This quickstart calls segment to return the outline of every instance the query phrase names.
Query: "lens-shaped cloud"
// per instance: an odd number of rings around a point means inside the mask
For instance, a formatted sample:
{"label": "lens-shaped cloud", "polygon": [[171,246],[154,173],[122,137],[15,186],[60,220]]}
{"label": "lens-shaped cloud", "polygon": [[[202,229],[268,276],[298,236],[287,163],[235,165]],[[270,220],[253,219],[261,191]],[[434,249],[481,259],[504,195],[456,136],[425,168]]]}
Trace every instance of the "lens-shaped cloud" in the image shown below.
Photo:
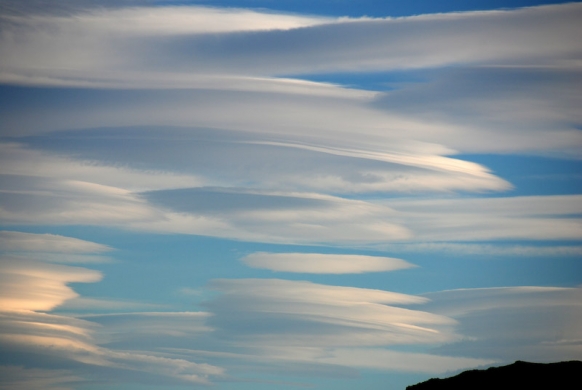
{"label": "lens-shaped cloud", "polygon": [[328,274],[341,274],[375,272],[391,271],[401,269],[411,268],[415,266],[401,259],[393,258],[372,256],[336,254],[304,253],[278,253],[256,252],[242,258],[241,261],[247,265],[256,268],[268,269],[275,271],[303,273]]}

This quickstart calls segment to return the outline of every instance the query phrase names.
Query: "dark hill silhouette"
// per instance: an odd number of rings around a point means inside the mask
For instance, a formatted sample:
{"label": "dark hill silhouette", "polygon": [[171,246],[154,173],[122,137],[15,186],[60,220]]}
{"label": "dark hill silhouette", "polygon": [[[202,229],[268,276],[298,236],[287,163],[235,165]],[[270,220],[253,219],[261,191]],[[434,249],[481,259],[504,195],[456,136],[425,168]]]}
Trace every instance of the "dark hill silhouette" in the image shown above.
{"label": "dark hill silhouette", "polygon": [[435,378],[407,387],[406,390],[456,390],[479,389],[512,390],[554,389],[558,390],[569,389],[582,389],[582,361],[570,361],[544,364],[518,361],[512,364],[499,367],[492,367],[485,370],[470,370],[449,378],[441,379]]}

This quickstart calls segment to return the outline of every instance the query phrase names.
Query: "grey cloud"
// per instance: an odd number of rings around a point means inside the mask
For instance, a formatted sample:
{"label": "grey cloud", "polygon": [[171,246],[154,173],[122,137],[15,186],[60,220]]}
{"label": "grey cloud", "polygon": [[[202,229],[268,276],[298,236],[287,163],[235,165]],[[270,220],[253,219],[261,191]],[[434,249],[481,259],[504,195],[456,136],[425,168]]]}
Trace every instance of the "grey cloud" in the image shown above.
{"label": "grey cloud", "polygon": [[137,221],[151,219],[156,216],[156,212],[150,208],[126,190],[81,181],[52,179],[52,178],[15,175],[0,175],[0,200],[2,204],[0,213],[5,223],[19,224],[24,222],[71,223],[113,223],[131,220]]}
{"label": "grey cloud", "polygon": [[[578,21],[580,9],[579,4],[569,4],[508,11],[502,11],[433,15],[387,20],[366,20],[331,24],[282,32],[270,32],[262,34],[241,34],[220,36],[207,40],[203,38],[193,39],[184,39],[174,47],[165,40],[168,56],[179,53],[178,57],[183,63],[209,69],[217,64],[219,70],[226,73],[233,71],[231,66],[236,64],[236,70],[250,73],[259,72],[266,74],[293,74],[338,71],[352,71],[433,67],[455,64],[512,63],[523,61],[534,61],[554,63],[556,58],[572,58],[580,54]],[[224,53],[228,53],[229,63],[224,63]]]}
{"label": "grey cloud", "polygon": [[0,3],[0,13],[4,15],[17,15],[21,16],[38,14],[45,15],[69,15],[72,13],[86,10],[97,7],[122,7],[151,4],[150,0],[62,0],[54,1],[49,4],[43,0],[29,0],[25,1],[11,0],[2,0]]}
{"label": "grey cloud", "polygon": [[461,241],[507,239],[578,240],[582,235],[582,222],[579,217],[582,207],[582,198],[578,195],[567,196],[540,196],[493,198],[453,199],[396,199],[380,202],[392,208],[406,220],[408,225],[416,234],[415,238],[420,241]]}
{"label": "grey cloud", "polygon": [[64,236],[51,234],[37,234],[12,231],[0,231],[0,248],[4,251],[44,252],[63,253],[99,253],[113,250],[108,246],[92,242]]}
{"label": "grey cloud", "polygon": [[440,142],[457,150],[482,153],[495,151],[504,153],[523,152],[548,154],[557,149],[561,156],[579,157],[578,151],[582,143],[580,128],[582,117],[578,108],[582,103],[582,96],[579,92],[582,86],[582,74],[578,68],[545,67],[486,67],[450,69],[432,72],[429,82],[416,84],[378,96],[375,105],[385,111],[411,116],[435,123],[449,123],[448,131],[418,134],[423,140]]}
{"label": "grey cloud", "polygon": [[203,312],[137,312],[135,313],[125,313],[81,316],[81,318],[101,326],[95,337],[97,342],[101,345],[106,345],[110,348],[133,350],[144,350],[195,347],[200,345],[213,329],[205,324],[210,314]]}
{"label": "grey cloud", "polygon": [[124,166],[141,170],[158,170],[193,175],[210,184],[222,186],[239,186],[283,190],[315,191],[329,193],[390,192],[469,190],[499,190],[508,188],[509,184],[491,174],[482,166],[441,156],[439,150],[425,150],[426,146],[419,143],[407,145],[403,139],[386,145],[384,150],[376,150],[371,145],[347,146],[348,140],[342,142],[331,134],[315,139],[303,134],[262,134],[254,132],[196,128],[154,127],[140,127],[76,130],[18,139],[33,148],[76,158],[80,161],[95,162],[108,166]]}
{"label": "grey cloud", "polygon": [[[452,323],[448,318],[414,310],[405,309],[390,305],[415,304],[423,301],[417,297],[384,291],[321,285],[308,282],[289,281],[273,279],[225,280],[214,281],[211,286],[223,294],[206,305],[213,316],[207,321],[222,337],[251,340],[264,347],[305,346],[313,347],[376,346],[396,344],[436,343],[451,339],[453,335],[445,331]],[[435,327],[443,332],[434,331]]]}
{"label": "grey cloud", "polygon": [[[111,70],[130,69],[165,71],[186,71],[193,68],[202,73],[242,73],[258,75],[309,73],[339,70],[364,70],[430,67],[472,63],[513,63],[523,61],[536,61],[540,63],[555,63],[557,59],[570,59],[579,56],[581,39],[578,25],[580,6],[576,3],[537,7],[506,11],[475,12],[421,16],[387,20],[369,19],[350,21],[341,20],[324,25],[290,30],[230,34],[156,37],[149,31],[137,36],[118,34],[113,39],[91,24],[77,25],[69,20],[45,19],[40,25],[46,23],[51,34],[38,34],[27,32],[22,39],[27,45],[14,46],[8,38],[15,31],[4,25],[4,52],[12,54],[9,59],[4,55],[3,67],[6,73],[19,73],[28,68],[40,76],[63,75],[60,71],[65,63],[77,70],[81,79],[95,75],[112,76]],[[48,73],[30,67],[29,62],[50,64]],[[111,11],[110,20],[114,24],[119,15]],[[35,19],[20,21],[25,26],[35,23]],[[92,39],[100,36],[99,45],[95,45]],[[94,66],[88,67],[88,63],[99,64],[96,72]],[[37,52],[30,55],[31,47]],[[71,27],[77,34],[70,34]]]}
{"label": "grey cloud", "polygon": [[174,211],[195,214],[219,215],[223,214],[230,215],[240,212],[258,210],[267,212],[272,211],[325,209],[331,206],[329,200],[304,197],[255,193],[243,189],[219,188],[191,188],[185,189],[168,190],[142,193],[141,196],[156,205],[169,208]]}
{"label": "grey cloud", "polygon": [[451,242],[421,242],[410,244],[392,244],[385,247],[391,252],[402,253],[410,252],[431,253],[440,252],[455,256],[478,255],[509,256],[536,257],[567,256],[578,256],[582,255],[582,246],[576,245],[512,245],[504,243],[486,244],[465,243]]}
{"label": "grey cloud", "polygon": [[[333,242],[340,245],[349,245],[369,243],[378,240],[397,240],[411,237],[407,228],[400,224],[391,222],[392,210],[364,202],[323,195],[306,193],[273,193],[231,189],[198,189],[165,191],[157,194],[153,201],[155,205],[166,212],[165,218],[143,224],[139,222],[133,223],[133,227],[150,231],[166,231],[224,237],[234,237],[238,239],[268,242],[295,243],[326,243]],[[228,211],[224,213],[222,206]]]}
{"label": "grey cloud", "polygon": [[307,373],[333,374],[337,368],[410,371],[436,373],[490,363],[492,360],[453,357],[391,350],[389,345],[432,345],[457,339],[458,335],[451,331],[455,323],[447,317],[399,307],[403,305],[421,304],[425,301],[419,297],[385,291],[315,284],[310,282],[269,279],[246,279],[242,280],[214,280],[210,286],[221,293],[218,297],[209,301],[206,305],[211,315],[207,322],[214,330],[211,336],[220,342],[210,344],[208,350],[172,349],[173,353],[181,353],[187,356],[212,358],[221,361],[229,361],[228,366],[241,366],[248,370],[275,370],[283,364],[289,365],[299,373],[306,370],[304,365],[309,364],[311,368]]}
{"label": "grey cloud", "polygon": [[8,390],[69,390],[75,385],[82,379],[67,370],[53,370],[34,368],[26,368],[22,366],[7,365],[5,366],[0,366],[0,376],[2,379],[0,382],[0,388]]}
{"label": "grey cloud", "polygon": [[581,288],[515,287],[502,288],[456,290],[425,294],[432,300],[422,309],[454,317],[459,323],[457,330],[466,336],[465,340],[441,346],[433,352],[437,353],[492,358],[509,362],[519,359],[531,361],[547,362],[557,360],[579,360],[582,356],[582,335],[580,324],[582,324]]}

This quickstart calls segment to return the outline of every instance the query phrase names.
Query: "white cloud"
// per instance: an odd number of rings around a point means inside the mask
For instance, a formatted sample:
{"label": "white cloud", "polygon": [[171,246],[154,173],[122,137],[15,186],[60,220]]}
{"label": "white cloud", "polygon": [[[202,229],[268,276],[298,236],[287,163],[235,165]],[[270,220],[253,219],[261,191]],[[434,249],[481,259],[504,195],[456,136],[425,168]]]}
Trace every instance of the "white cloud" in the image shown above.
{"label": "white cloud", "polygon": [[256,252],[245,256],[240,260],[250,267],[267,269],[275,271],[290,272],[324,274],[341,274],[375,272],[390,271],[414,267],[414,265],[400,259],[383,257],[356,255],[352,255],[309,253],[278,253]]}
{"label": "white cloud", "polygon": [[69,299],[78,296],[67,284],[73,282],[95,282],[100,280],[102,276],[99,272],[82,268],[50,264],[20,259],[16,261],[8,256],[2,256],[0,260],[0,278],[2,282],[0,286],[0,295],[1,307],[3,311],[19,311],[23,310],[36,311],[48,311],[53,309]]}

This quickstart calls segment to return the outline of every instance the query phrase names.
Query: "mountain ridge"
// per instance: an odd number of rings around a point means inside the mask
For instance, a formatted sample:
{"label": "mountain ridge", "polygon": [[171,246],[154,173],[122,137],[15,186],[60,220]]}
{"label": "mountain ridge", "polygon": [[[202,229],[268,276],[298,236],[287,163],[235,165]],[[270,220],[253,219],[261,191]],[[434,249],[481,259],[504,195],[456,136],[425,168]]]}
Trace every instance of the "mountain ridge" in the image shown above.
{"label": "mountain ridge", "polygon": [[519,360],[511,364],[504,366],[492,367],[482,370],[477,369],[465,371],[455,376],[443,379],[435,378],[406,387],[406,390],[458,390],[465,389],[494,388],[498,390],[509,390],[530,388],[565,389],[582,389],[582,361],[575,360],[552,363],[532,363]]}

